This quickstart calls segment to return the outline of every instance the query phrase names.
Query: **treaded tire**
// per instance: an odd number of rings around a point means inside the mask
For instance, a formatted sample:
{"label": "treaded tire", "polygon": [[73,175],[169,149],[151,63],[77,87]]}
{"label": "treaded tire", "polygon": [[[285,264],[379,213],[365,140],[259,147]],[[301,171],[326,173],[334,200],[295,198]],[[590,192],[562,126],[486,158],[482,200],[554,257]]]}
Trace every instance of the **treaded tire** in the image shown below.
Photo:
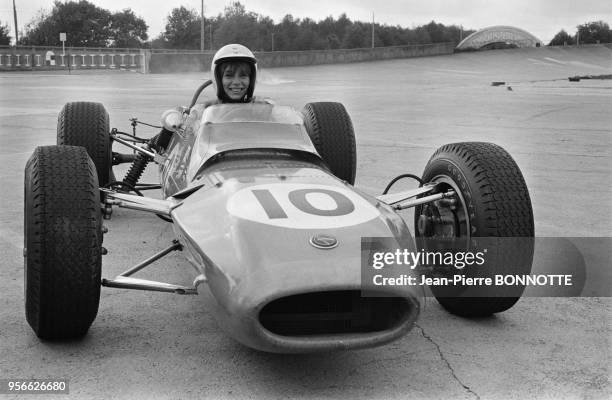
{"label": "treaded tire", "polygon": [[[481,142],[464,142],[444,145],[435,152],[426,166],[423,175],[423,182],[451,180],[459,191],[463,200],[471,232],[462,232],[461,237],[478,238],[489,238],[489,243],[500,243],[499,248],[490,249],[486,257],[490,273],[507,274],[530,274],[533,257],[534,223],[531,201],[525,181],[519,167],[508,153],[498,145]],[[441,289],[431,285],[431,290],[441,305],[453,314],[469,317],[479,317],[505,311],[510,308],[519,300],[524,288],[510,288],[503,286],[495,289],[494,297],[447,297],[441,294]],[[418,242],[423,233],[418,231],[418,219],[425,205],[415,207],[415,235]]]}
{"label": "treaded tire", "polygon": [[88,102],[70,102],[65,104],[58,116],[57,131],[57,145],[81,146],[84,147],[95,165],[98,176],[99,184],[103,187],[110,182],[112,170],[112,155],[109,131],[109,116],[102,103]]}
{"label": "treaded tire", "polygon": [[95,167],[84,148],[71,146],[46,146],[36,148],[25,167],[24,202],[24,252],[25,306],[27,320],[37,336],[43,339],[62,339],[77,338],[86,334],[97,313],[100,295],[102,230],[97,177]]}
{"label": "treaded tire", "polygon": [[356,172],[356,142],[352,122],[345,108],[341,103],[331,102],[317,102],[306,104],[302,112],[306,129],[317,151],[327,164],[334,175],[354,186]]}

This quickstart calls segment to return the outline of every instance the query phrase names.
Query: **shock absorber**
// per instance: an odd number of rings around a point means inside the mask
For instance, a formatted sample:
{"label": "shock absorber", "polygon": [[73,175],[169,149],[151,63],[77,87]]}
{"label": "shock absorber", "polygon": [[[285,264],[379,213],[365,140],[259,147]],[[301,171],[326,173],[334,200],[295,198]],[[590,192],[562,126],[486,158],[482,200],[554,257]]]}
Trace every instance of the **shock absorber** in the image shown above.
{"label": "shock absorber", "polygon": [[127,188],[134,189],[149,162],[151,161],[151,157],[139,152],[136,156],[130,168],[124,178],[122,182]]}

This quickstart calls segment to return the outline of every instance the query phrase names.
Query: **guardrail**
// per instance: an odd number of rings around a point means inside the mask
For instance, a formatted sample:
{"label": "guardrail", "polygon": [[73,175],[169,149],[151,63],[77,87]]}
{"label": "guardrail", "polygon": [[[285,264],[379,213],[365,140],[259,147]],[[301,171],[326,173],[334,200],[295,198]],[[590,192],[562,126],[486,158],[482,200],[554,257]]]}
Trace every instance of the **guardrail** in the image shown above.
{"label": "guardrail", "polygon": [[55,52],[61,52],[64,48],[66,52],[71,51],[76,51],[81,52],[85,51],[100,52],[105,52],[112,51],[128,53],[136,53],[144,49],[138,48],[124,48],[92,47],[80,47],[68,46],[64,47],[60,46],[47,46],[25,45],[12,46],[6,45],[0,45],[0,52],[4,52],[8,50],[23,50],[33,52],[40,52],[44,51],[51,50]]}
{"label": "guardrail", "polygon": [[67,48],[64,53],[61,47],[42,47],[28,46],[12,47],[0,46],[0,71],[31,70],[108,69],[127,69],[146,73],[147,60],[150,55],[143,49],[73,48]]}

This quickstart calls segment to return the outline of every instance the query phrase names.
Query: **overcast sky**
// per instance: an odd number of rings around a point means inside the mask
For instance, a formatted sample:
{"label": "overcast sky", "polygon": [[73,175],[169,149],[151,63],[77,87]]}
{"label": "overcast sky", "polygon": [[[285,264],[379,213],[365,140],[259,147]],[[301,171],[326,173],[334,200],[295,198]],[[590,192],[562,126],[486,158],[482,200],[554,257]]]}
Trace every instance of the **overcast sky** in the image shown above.
{"label": "overcast sky", "polygon": [[[612,1],[608,0],[324,0],[241,0],[247,10],[272,18],[275,22],[279,22],[285,14],[291,14],[296,18],[308,17],[317,21],[330,15],[336,18],[344,11],[352,21],[371,21],[373,12],[377,23],[407,27],[413,27],[427,23],[433,20],[447,25],[456,24],[468,29],[480,29],[494,25],[511,25],[526,30],[547,44],[561,28],[573,35],[577,25],[590,21],[599,20],[612,24]],[[164,0],[162,5],[155,1],[147,0],[89,0],[93,3],[112,12],[130,8],[139,16],[145,20],[149,27],[149,36],[156,37],[164,30],[166,17],[173,8],[183,5],[200,11],[201,0]],[[52,7],[53,1],[34,0],[15,0],[18,16],[18,23],[20,30],[42,9],[49,11]],[[11,26],[11,36],[14,36],[12,0],[3,0],[0,9],[0,23]],[[232,1],[228,0],[204,0],[206,16],[217,16]]]}

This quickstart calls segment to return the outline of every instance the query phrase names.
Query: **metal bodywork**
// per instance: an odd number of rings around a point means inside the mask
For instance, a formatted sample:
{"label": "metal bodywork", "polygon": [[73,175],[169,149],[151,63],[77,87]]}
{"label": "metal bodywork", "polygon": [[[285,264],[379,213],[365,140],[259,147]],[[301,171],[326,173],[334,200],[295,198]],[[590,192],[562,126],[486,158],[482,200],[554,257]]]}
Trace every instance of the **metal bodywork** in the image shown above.
{"label": "metal bodywork", "polygon": [[[376,346],[399,338],[411,329],[420,309],[420,294],[410,287],[386,288],[375,297],[361,297],[361,237],[393,237],[400,247],[414,249],[412,237],[406,225],[389,204],[400,204],[402,199],[427,193],[422,187],[416,194],[396,195],[386,203],[359,191],[331,174],[317,153],[306,131],[300,114],[289,108],[262,103],[193,107],[176,131],[160,168],[162,192],[166,200],[144,200],[135,196],[110,192],[108,201],[116,205],[159,213],[171,217],[178,242],[197,271],[194,287],[206,298],[220,326],[231,336],[250,347],[270,352],[307,352]],[[122,287],[128,276],[105,281],[106,286]],[[160,290],[180,292],[186,288],[160,286]]]}

